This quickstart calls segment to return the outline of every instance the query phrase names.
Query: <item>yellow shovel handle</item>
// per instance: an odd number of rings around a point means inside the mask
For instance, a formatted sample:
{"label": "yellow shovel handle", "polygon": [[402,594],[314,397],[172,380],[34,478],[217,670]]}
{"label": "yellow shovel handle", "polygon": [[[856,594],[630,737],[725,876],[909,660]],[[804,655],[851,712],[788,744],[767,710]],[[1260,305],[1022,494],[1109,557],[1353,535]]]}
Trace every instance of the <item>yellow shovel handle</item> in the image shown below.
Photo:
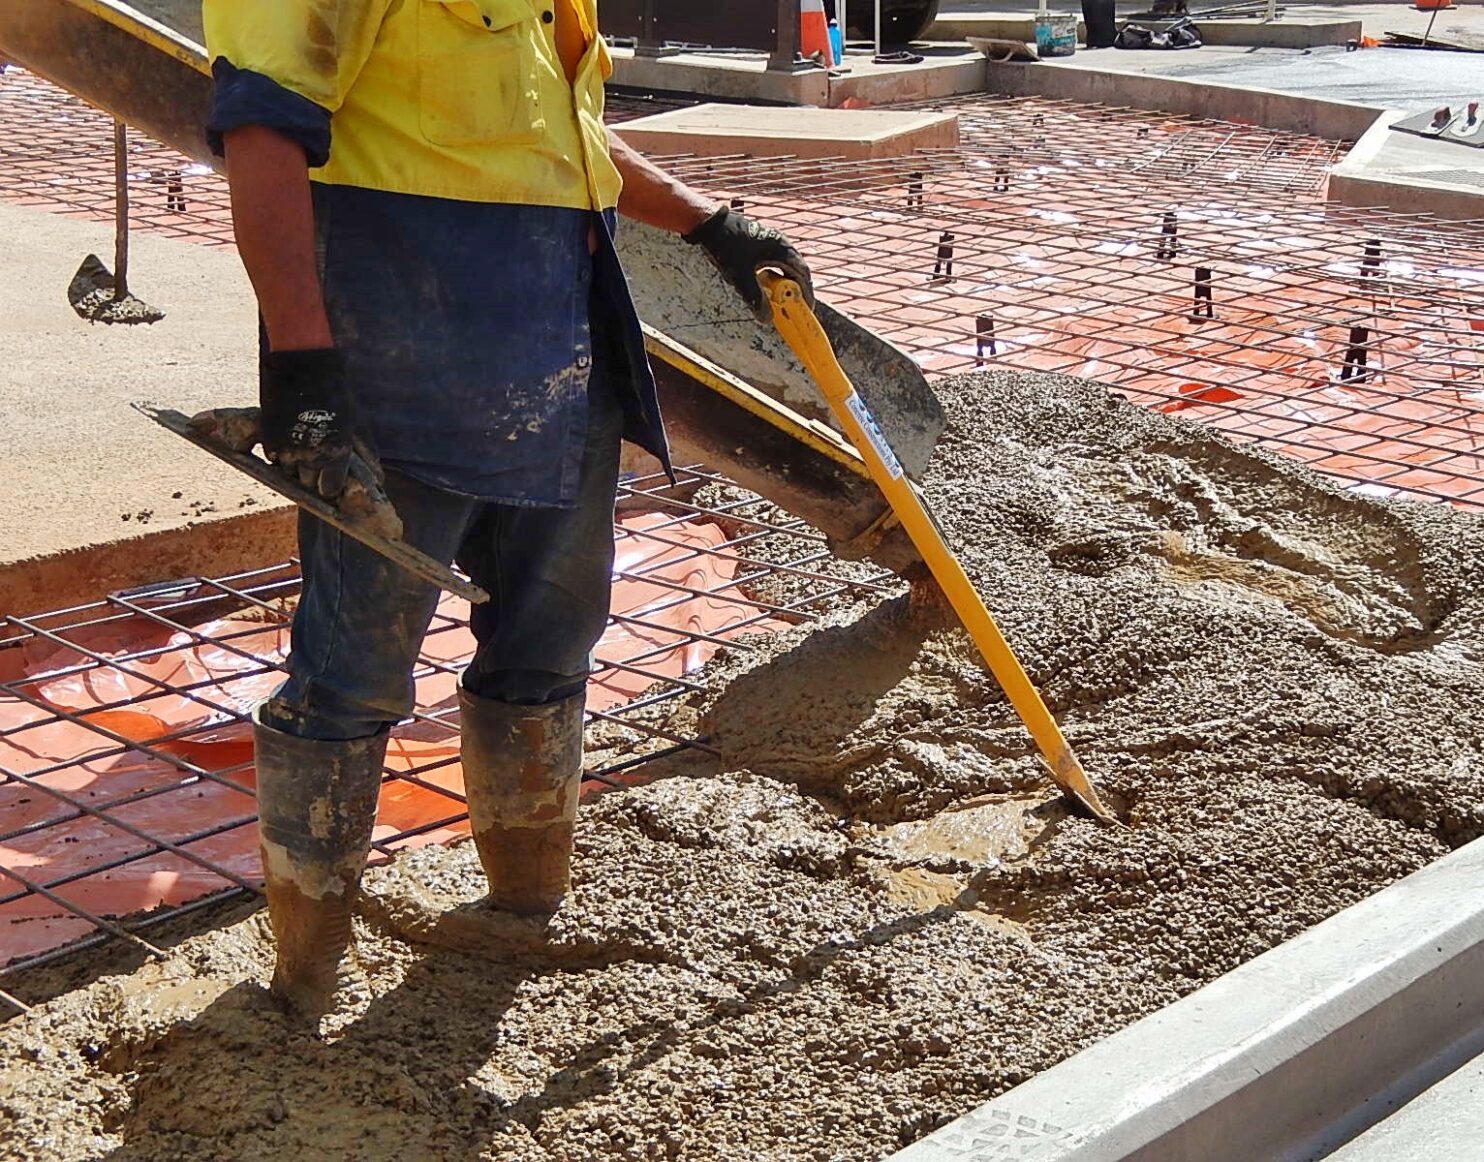
{"label": "yellow shovel handle", "polygon": [[840,365],[830,343],[796,281],[764,269],[758,277],[772,307],[776,327],[815,382],[850,441],[862,455],[870,473],[1039,748],[1057,784],[1103,821],[1117,821],[1101,800],[1047,708],[962,567],[946,543],[915,486],[906,475],[882,432]]}

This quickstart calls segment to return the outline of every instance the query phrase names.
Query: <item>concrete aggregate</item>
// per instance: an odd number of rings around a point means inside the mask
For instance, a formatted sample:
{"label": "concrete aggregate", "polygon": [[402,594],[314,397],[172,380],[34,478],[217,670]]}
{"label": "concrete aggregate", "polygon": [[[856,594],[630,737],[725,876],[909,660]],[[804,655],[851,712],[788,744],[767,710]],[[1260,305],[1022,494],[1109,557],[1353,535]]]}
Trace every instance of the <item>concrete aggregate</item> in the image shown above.
{"label": "concrete aggregate", "polygon": [[1055,377],[979,373],[941,385],[951,424],[925,485],[966,566],[1125,826],[1108,828],[1071,811],[1048,783],[1027,737],[966,637],[918,594],[849,607],[712,662],[719,683],[672,712],[702,726],[718,754],[659,759],[648,784],[591,798],[579,818],[575,892],[549,922],[522,921],[481,908],[478,866],[470,847],[418,850],[372,871],[338,1008],[313,1030],[284,1017],[264,994],[272,955],[262,914],[182,943],[166,961],[71,992],[0,1028],[0,1157],[20,1159],[273,1158],[706,1159],[847,1162],[878,1158],[1469,840],[1483,831],[1484,523],[1457,510],[1377,502],[1200,427],[1136,409],[1094,386]]}

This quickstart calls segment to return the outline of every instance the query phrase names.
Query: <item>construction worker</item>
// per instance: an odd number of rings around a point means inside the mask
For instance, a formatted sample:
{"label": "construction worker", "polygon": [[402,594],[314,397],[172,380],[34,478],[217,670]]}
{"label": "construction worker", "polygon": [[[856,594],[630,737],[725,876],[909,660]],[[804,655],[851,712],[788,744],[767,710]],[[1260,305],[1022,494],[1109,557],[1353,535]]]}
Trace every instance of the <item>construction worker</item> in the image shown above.
{"label": "construction worker", "polygon": [[[620,438],[669,461],[638,319],[614,249],[615,210],[698,244],[756,313],[765,310],[755,271],[779,266],[808,287],[808,268],[786,239],[682,185],[606,134],[602,113],[611,60],[598,31],[596,0],[204,0],[204,20],[216,89],[208,129],[226,158],[237,243],[260,305],[261,445],[282,471],[334,501],[360,461],[379,471],[412,545],[442,562],[457,561],[492,597],[470,617],[478,648],[459,682],[463,769],[474,836],[494,907],[526,915],[551,913],[567,891],[581,764],[584,693],[592,651],[608,615]],[[369,845],[388,731],[413,709],[413,666],[440,594],[331,526],[300,514],[303,592],[293,621],[288,680],[255,715],[257,785],[266,894],[278,952],[272,990],[301,1011],[321,1011],[332,994]]]}

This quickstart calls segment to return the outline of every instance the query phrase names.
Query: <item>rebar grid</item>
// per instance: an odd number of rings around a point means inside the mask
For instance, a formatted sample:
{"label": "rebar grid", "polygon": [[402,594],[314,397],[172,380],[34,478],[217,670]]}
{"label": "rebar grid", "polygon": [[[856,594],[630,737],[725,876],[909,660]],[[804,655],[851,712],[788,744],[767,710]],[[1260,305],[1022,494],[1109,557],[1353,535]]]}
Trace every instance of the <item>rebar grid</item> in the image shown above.
{"label": "rebar grid", "polygon": [[[171,917],[260,890],[251,830],[256,820],[250,742],[250,707],[284,675],[283,650],[300,579],[293,563],[230,577],[186,580],[39,616],[8,618],[0,629],[0,705],[10,712],[0,733],[0,940],[44,916],[65,918],[55,938],[10,961],[0,980],[109,939],[126,940],[150,955],[161,955],[147,931]],[[664,704],[708,689],[693,670],[675,673],[674,656],[702,645],[748,651],[747,635],[811,620],[841,600],[875,599],[898,588],[890,573],[835,562],[820,535],[699,468],[684,470],[678,492],[656,476],[622,486],[616,582],[635,582],[651,590],[640,608],[614,614],[613,623],[639,631],[622,653],[599,647],[593,683],[621,682],[630,694],[612,708],[589,711],[590,780],[621,787],[625,774],[660,755],[710,749],[701,735],[667,730],[660,721]],[[420,704],[394,736],[382,783],[383,812],[372,859],[387,859],[400,848],[457,832],[468,815],[457,781],[439,775],[457,762],[457,703],[450,693],[472,645],[463,604],[449,600],[435,614],[416,668]],[[111,879],[139,879],[146,885],[127,919],[90,904],[90,895]],[[191,900],[149,889],[188,870],[195,874]],[[390,827],[397,803],[410,793],[422,796],[417,822]],[[705,601],[711,630],[663,617]],[[47,855],[73,838],[86,847],[61,871]],[[208,659],[208,672],[187,681],[180,678],[184,655]],[[677,499],[709,484],[726,490],[710,503]],[[632,547],[658,551],[634,568],[622,564]],[[47,733],[70,730],[73,741],[59,754]],[[763,594],[779,580],[797,595],[773,600]],[[24,1007],[10,991],[0,987],[0,1006]],[[716,529],[708,539],[692,535],[703,523]],[[85,690],[87,705],[68,704]]]}
{"label": "rebar grid", "polygon": [[[0,76],[0,199],[64,214],[111,221],[114,213],[114,175],[112,155],[112,118],[25,70],[9,67]],[[211,170],[131,129],[127,134],[131,226],[138,230],[213,245],[233,245],[229,198],[225,181]]]}
{"label": "rebar grid", "polygon": [[[1331,206],[1320,201],[1325,173],[1346,149],[1343,143],[1247,126],[1039,99],[975,96],[907,105],[952,110],[961,119],[962,147],[867,162],[688,157],[667,159],[681,175],[783,227],[803,243],[833,299],[912,352],[932,375],[993,366],[1063,372],[1118,386],[1137,402],[1202,419],[1376,493],[1480,504],[1484,234],[1480,226]],[[0,77],[0,121],[10,129],[0,150],[0,196],[98,217],[110,215],[106,117],[22,71]],[[212,243],[231,243],[225,186],[218,177],[137,136],[129,139],[140,227]],[[681,102],[615,94],[609,117],[620,120]],[[172,193],[175,172],[190,188]]]}
{"label": "rebar grid", "polygon": [[[111,117],[25,70],[9,66],[0,73],[0,198],[13,203],[99,220],[112,220],[114,213],[112,135]],[[126,132],[132,229],[219,246],[234,246],[228,188],[222,176],[132,129]],[[685,98],[616,92],[608,100],[607,121],[617,123],[693,104]]]}
{"label": "rebar grid", "polygon": [[1340,145],[1267,131],[1031,99],[936,102],[959,109],[965,121],[962,147],[873,161],[680,156],[660,159],[667,168],[785,230],[809,254],[818,286],[832,301],[907,349],[931,375],[993,367],[1062,372],[1116,386],[1137,403],[1205,420],[1240,438],[1285,452],[1374,494],[1484,504],[1484,227],[1323,203],[1317,187]]}
{"label": "rebar grid", "polygon": [[1055,164],[1126,171],[1140,179],[1172,178],[1181,181],[1214,181],[1288,193],[1312,194],[1321,190],[1329,169],[1347,154],[1348,142],[1266,129],[1259,126],[1064,101],[975,94],[896,104],[893,109],[951,112],[958,117],[962,151],[981,158],[1022,158],[1040,153],[1055,157]]}

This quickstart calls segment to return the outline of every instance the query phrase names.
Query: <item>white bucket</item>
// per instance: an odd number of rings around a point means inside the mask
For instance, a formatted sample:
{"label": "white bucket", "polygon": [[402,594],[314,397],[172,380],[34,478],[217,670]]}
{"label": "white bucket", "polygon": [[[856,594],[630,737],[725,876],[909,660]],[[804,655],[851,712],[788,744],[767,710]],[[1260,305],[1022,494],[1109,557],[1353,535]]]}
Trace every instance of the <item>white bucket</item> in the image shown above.
{"label": "white bucket", "polygon": [[1075,53],[1078,28],[1078,17],[1072,14],[1049,14],[1038,16],[1034,23],[1034,32],[1037,51],[1043,57],[1071,56]]}

